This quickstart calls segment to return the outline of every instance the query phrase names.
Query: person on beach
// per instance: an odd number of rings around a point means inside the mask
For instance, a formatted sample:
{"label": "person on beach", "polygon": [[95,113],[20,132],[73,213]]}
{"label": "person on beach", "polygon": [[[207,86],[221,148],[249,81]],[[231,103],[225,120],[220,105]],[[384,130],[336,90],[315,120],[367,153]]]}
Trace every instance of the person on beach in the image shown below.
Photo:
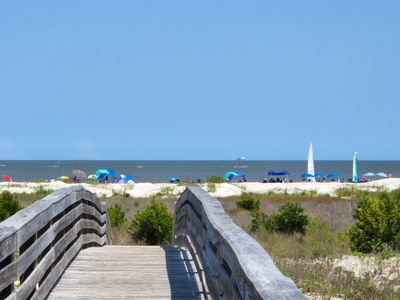
{"label": "person on beach", "polygon": [[392,175],[389,171],[388,173],[388,178],[391,178],[392,176]]}
{"label": "person on beach", "polygon": [[104,183],[108,183],[108,176],[106,175],[104,179]]}

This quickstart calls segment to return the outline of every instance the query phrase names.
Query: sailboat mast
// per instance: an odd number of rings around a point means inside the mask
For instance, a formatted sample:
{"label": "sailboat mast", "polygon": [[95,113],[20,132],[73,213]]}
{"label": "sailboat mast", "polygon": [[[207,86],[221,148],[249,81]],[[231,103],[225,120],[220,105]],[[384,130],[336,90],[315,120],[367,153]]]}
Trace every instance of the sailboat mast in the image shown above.
{"label": "sailboat mast", "polygon": [[[313,150],[312,143],[311,143],[309,148],[308,159],[308,169],[307,173],[314,175],[315,175],[314,163],[313,154]],[[312,181],[315,181],[315,177],[310,177],[311,182]]]}

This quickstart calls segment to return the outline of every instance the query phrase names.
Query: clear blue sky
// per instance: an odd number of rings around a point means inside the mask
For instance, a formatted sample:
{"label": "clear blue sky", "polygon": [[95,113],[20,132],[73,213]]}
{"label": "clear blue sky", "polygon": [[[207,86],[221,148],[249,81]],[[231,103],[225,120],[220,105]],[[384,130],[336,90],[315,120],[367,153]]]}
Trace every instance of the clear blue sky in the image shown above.
{"label": "clear blue sky", "polygon": [[306,160],[309,144],[313,142],[315,160],[351,160],[356,150],[360,160],[400,160],[400,1],[227,1],[74,1],[0,1],[0,159],[127,159],[131,160],[160,159],[196,160],[235,159],[240,155],[252,160]]}

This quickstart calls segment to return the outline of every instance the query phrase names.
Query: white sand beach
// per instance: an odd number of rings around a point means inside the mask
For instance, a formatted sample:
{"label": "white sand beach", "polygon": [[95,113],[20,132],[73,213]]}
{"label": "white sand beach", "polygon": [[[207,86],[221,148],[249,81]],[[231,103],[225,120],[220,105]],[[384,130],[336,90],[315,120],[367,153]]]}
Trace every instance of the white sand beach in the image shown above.
{"label": "white sand beach", "polygon": [[[311,191],[320,194],[335,195],[335,191],[340,188],[354,188],[369,190],[384,190],[391,191],[400,188],[400,178],[388,178],[362,183],[319,182],[270,183],[250,182],[215,184],[215,192],[210,193],[215,197],[226,197],[238,195],[244,192],[250,192],[262,194],[271,192],[278,193],[290,193],[288,194],[301,193],[304,191]],[[99,197],[110,197],[117,194],[128,193],[132,198],[149,197],[158,193],[167,193],[178,196],[183,192],[186,186],[182,184],[164,183],[137,183],[128,185],[111,183],[105,184],[78,183]],[[56,181],[52,182],[35,183],[27,182],[0,182],[0,192],[7,190],[13,193],[25,193],[30,194],[35,193],[40,188],[51,190],[53,191],[71,186],[74,183],[65,183],[61,181]],[[199,185],[208,192],[208,184],[204,183]]]}

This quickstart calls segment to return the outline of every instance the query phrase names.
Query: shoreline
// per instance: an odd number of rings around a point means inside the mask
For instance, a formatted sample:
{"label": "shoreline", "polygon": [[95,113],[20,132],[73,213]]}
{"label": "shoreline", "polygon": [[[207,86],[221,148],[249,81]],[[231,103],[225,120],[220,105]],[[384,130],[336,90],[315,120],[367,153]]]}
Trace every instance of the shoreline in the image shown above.
{"label": "shoreline", "polygon": [[[292,194],[301,193],[305,191],[316,192],[317,194],[335,196],[335,191],[340,188],[354,188],[369,190],[369,191],[384,190],[391,191],[396,189],[400,189],[400,178],[386,178],[363,183],[319,182],[299,182],[273,183],[249,182],[227,183],[215,183],[215,192],[210,192],[211,195],[218,198],[241,195],[244,192],[262,194],[266,194],[271,192]],[[7,190],[12,193],[19,193],[34,194],[40,188],[54,191],[74,185],[80,185],[100,197],[111,197],[115,195],[127,193],[133,198],[141,198],[150,197],[156,194],[167,194],[178,196],[185,190],[186,185],[173,183],[156,183],[144,182],[132,184],[123,184],[113,183],[101,184],[79,183],[65,183],[60,181],[35,183],[33,182],[0,182],[0,192]],[[207,191],[209,183],[201,183],[197,184]]]}

